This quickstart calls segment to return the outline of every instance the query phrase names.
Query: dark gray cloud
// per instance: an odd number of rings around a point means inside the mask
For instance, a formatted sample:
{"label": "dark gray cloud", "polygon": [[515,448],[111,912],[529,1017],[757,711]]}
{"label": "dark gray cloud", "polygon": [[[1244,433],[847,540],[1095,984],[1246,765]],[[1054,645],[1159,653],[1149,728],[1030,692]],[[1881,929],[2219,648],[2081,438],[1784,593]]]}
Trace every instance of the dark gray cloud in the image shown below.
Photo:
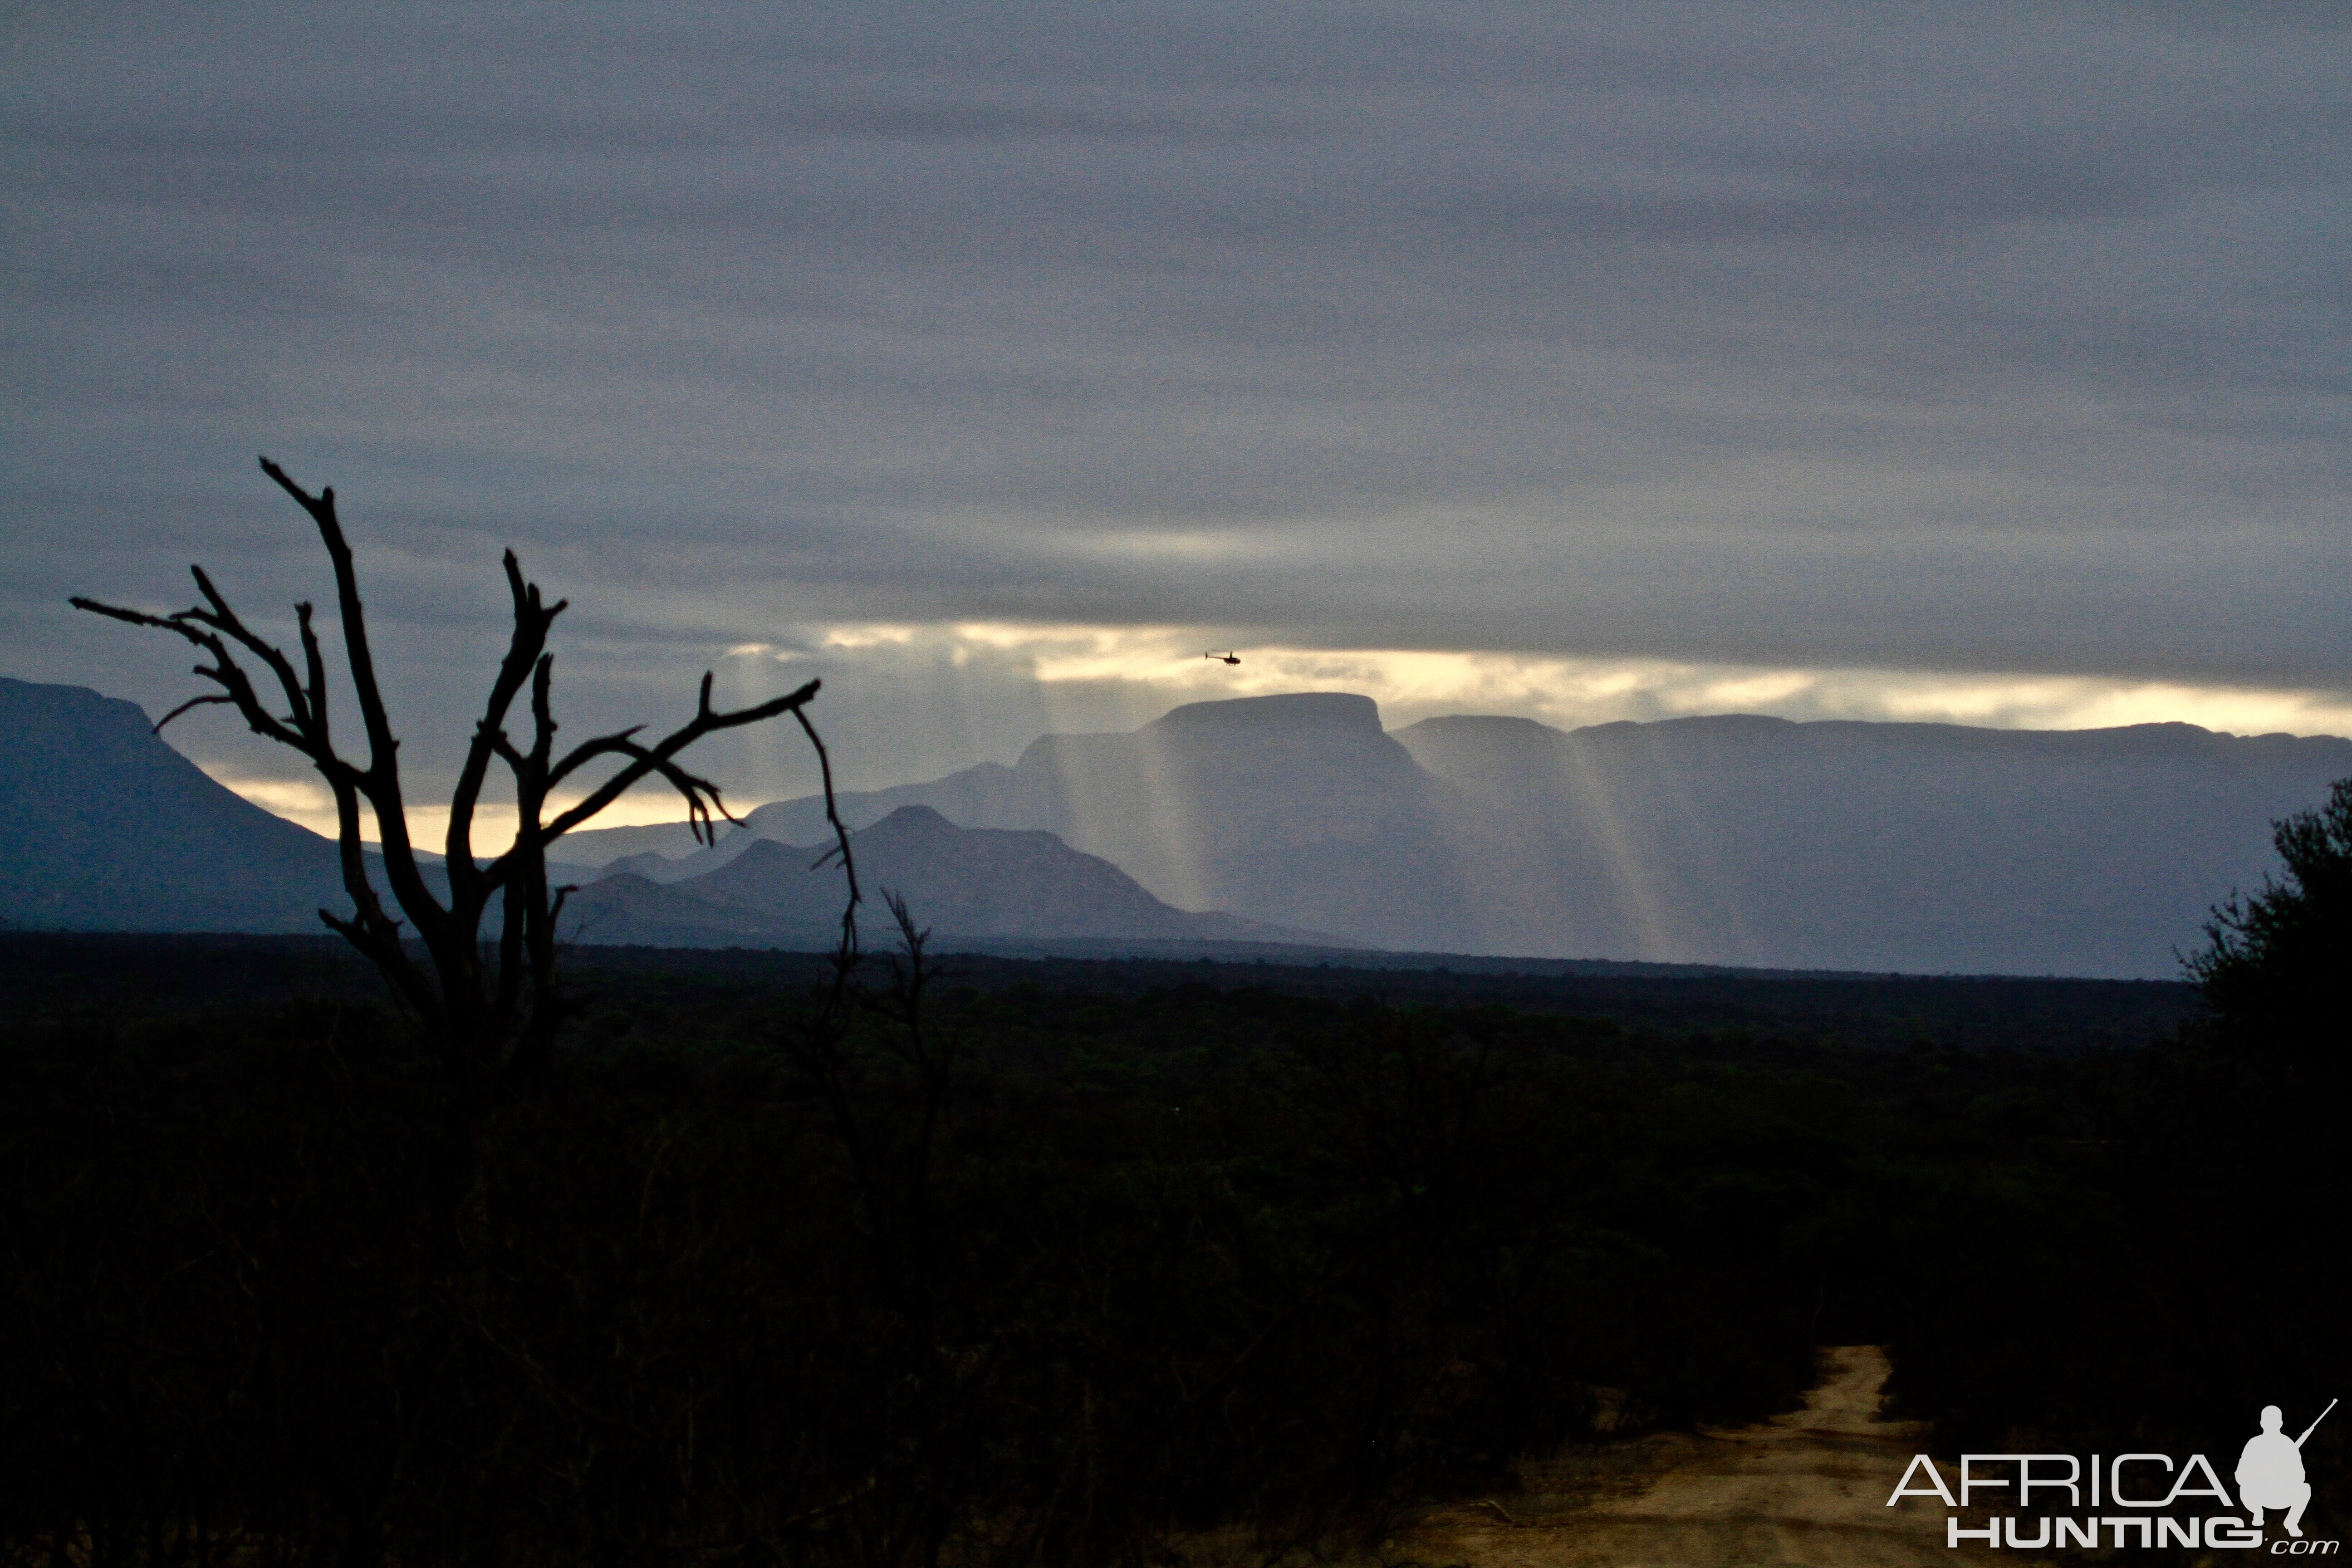
{"label": "dark gray cloud", "polygon": [[344,494],[424,709],[496,638],[496,550],[510,542],[579,605],[584,709],[618,712],[735,645],[822,621],[1002,619],[1210,626],[1272,642],[2352,687],[2352,35],[2331,5],[929,5],[69,7],[12,17],[0,160],[9,195],[5,366],[7,668],[158,700],[175,689],[162,652],[63,611],[75,590],[170,603],[194,556],[263,605],[318,591],[308,544],[249,466],[262,449]]}

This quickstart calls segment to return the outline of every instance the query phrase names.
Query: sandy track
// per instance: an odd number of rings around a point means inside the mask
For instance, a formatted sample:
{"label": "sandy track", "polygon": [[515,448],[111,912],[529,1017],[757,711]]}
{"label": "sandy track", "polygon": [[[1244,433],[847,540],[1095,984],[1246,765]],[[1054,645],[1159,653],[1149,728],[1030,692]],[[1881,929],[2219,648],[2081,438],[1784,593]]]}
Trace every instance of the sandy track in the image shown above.
{"label": "sandy track", "polygon": [[1810,1393],[1804,1408],[1755,1426],[1655,1436],[1615,1448],[1575,1450],[1552,1462],[1527,1467],[1521,1494],[1441,1510],[1393,1543],[1391,1560],[1485,1568],[1710,1568],[1715,1565],[1785,1564],[1797,1568],[1904,1568],[1954,1561],[1944,1539],[1944,1510],[1884,1506],[1916,1447],[1916,1424],[1882,1421],[1877,1412],[1889,1366],[1881,1346],[1844,1346],[1823,1351],[1824,1379]]}

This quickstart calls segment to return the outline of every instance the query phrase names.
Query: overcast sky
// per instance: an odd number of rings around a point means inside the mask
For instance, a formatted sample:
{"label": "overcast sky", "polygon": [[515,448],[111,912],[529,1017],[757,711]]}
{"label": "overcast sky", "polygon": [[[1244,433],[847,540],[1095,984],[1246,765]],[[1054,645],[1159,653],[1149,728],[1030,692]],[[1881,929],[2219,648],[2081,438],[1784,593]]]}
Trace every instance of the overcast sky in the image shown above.
{"label": "overcast sky", "polygon": [[[1522,711],[1559,721],[1728,708],[2050,725],[2173,716],[2237,729],[2352,726],[2352,6],[2285,5],[1017,5],[13,6],[5,21],[5,612],[0,673],[90,685],[161,709],[194,690],[181,650],[64,607],[74,591],[175,608],[195,559],[258,615],[325,589],[305,521],[254,469],[258,451],[341,493],[421,769],[462,736],[499,637],[501,547],[576,606],[560,628],[559,696],[577,726],[676,715],[706,665],[747,696],[821,671],[852,778],[875,783],[1014,754],[1039,729],[1132,723],[1190,696],[1327,685],[1374,692],[1396,721],[1444,710]],[[288,769],[203,712],[173,742],[260,795]],[[781,736],[715,752],[751,800],[804,786]]]}

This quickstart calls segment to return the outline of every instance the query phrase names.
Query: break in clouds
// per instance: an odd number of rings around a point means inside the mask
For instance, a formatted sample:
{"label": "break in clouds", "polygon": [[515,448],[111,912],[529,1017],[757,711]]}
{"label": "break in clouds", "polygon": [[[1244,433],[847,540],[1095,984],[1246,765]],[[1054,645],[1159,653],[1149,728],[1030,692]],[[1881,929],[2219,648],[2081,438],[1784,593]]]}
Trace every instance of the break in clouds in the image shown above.
{"label": "break in clouds", "polygon": [[[73,591],[176,606],[196,558],[256,612],[320,593],[323,568],[298,515],[252,469],[258,450],[342,494],[421,763],[456,744],[499,637],[501,546],[577,606],[559,634],[567,716],[581,725],[670,717],[707,664],[737,680],[831,670],[853,773],[872,776],[1010,755],[1041,729],[1126,726],[1192,696],[1330,685],[1380,696],[1394,721],[1466,708],[1574,722],[1706,709],[2053,725],[2179,717],[2224,729],[2343,729],[2352,698],[2346,173],[2352,164],[2352,47],[2336,5],[1507,7],[932,6],[76,8],[14,16],[0,145],[11,197],[5,375],[6,671],[168,705],[187,691],[178,658],[64,608]],[[285,766],[201,717],[174,741],[258,790]],[[1229,678],[1183,662],[1229,642],[1259,653]],[[762,794],[802,784],[742,754]]]}

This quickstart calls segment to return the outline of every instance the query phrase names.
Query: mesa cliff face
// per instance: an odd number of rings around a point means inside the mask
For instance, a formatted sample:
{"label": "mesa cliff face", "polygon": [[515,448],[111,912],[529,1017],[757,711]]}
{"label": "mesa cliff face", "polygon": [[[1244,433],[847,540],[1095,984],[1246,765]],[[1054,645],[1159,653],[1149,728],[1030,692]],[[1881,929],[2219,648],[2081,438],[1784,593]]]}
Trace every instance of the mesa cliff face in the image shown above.
{"label": "mesa cliff face", "polygon": [[1381,729],[1371,700],[1339,693],[1191,704],[1130,734],[1042,737],[1013,770],[1027,790],[1021,805],[1029,822],[1116,863],[1172,904],[1246,911],[1254,918],[1328,930],[1385,946],[1426,946],[1433,933],[1475,934],[1476,903],[1447,837],[1443,787]]}

